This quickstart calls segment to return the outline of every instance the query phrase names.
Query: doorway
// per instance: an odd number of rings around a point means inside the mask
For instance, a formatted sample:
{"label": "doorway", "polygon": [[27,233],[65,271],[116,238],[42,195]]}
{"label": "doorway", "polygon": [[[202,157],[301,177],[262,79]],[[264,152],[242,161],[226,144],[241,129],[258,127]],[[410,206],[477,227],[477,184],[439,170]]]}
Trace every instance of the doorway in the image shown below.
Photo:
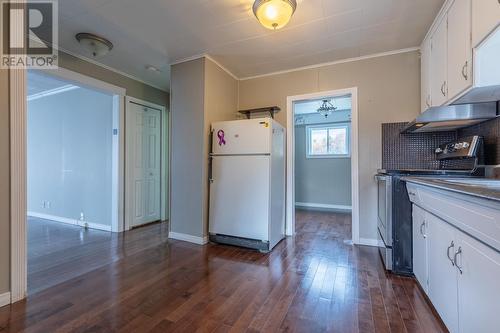
{"label": "doorway", "polygon": [[[295,227],[296,209],[350,215],[350,218],[337,218],[334,220],[353,221],[346,227],[349,231],[345,241],[359,243],[359,231],[358,146],[357,129],[358,125],[357,108],[357,88],[338,90],[287,97],[287,178],[286,227],[287,235],[295,235]],[[325,112],[320,112],[321,106]]]}
{"label": "doorway", "polygon": [[126,107],[126,143],[128,147],[126,157],[126,175],[125,190],[126,210],[125,226],[126,230],[154,222],[167,220],[168,210],[168,176],[168,161],[166,157],[168,153],[168,116],[165,107],[127,96]]}
{"label": "doorway", "polygon": [[119,146],[118,141],[119,103],[113,91],[98,89],[71,79],[35,70],[29,70],[27,80],[27,244],[28,293],[32,294],[90,271],[102,263],[98,260],[89,260],[92,248],[97,240],[108,240],[112,237],[111,232],[123,230],[118,211],[119,185],[117,181],[119,172]]}

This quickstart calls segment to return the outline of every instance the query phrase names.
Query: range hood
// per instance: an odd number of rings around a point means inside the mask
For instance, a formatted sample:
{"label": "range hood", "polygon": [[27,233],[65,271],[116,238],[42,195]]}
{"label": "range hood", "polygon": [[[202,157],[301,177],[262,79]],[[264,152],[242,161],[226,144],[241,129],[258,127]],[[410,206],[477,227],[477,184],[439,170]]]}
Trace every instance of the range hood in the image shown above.
{"label": "range hood", "polygon": [[455,105],[440,107],[432,107],[418,116],[415,120],[409,123],[402,133],[409,133],[432,132],[456,130],[460,128],[466,127],[497,117],[498,111],[498,102],[489,102],[487,103],[483,103],[459,105]]}
{"label": "range hood", "polygon": [[454,130],[472,125],[497,117],[498,113],[498,101],[500,101],[500,26],[478,46],[473,51],[474,64],[473,69],[473,85],[467,92],[447,106],[436,107],[432,107],[425,111],[407,126],[402,133],[432,132]]}

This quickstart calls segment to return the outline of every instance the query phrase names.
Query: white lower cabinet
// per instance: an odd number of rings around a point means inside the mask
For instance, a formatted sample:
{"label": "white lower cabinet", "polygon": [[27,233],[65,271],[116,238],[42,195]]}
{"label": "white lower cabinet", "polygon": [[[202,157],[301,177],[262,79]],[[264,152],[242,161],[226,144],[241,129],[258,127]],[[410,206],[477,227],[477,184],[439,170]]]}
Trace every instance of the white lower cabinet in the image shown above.
{"label": "white lower cabinet", "polygon": [[490,248],[461,232],[457,232],[457,247],[456,265],[459,270],[458,279],[459,331],[463,333],[473,332],[475,333],[500,332],[500,254]]}
{"label": "white lower cabinet", "polygon": [[428,253],[427,230],[427,223],[425,219],[425,211],[417,206],[413,206],[413,254],[413,270],[416,278],[425,292],[428,292]]}
{"label": "white lower cabinet", "polygon": [[429,281],[428,296],[450,332],[458,332],[458,306],[457,283],[457,271],[454,265],[453,260],[456,248],[456,235],[455,228],[431,214],[426,214],[426,219],[428,223],[428,247],[429,251],[428,256]]}
{"label": "white lower cabinet", "polygon": [[500,332],[500,253],[475,239],[450,224],[414,204],[413,209],[413,265],[415,277],[419,282],[450,332],[471,333],[487,333]]}

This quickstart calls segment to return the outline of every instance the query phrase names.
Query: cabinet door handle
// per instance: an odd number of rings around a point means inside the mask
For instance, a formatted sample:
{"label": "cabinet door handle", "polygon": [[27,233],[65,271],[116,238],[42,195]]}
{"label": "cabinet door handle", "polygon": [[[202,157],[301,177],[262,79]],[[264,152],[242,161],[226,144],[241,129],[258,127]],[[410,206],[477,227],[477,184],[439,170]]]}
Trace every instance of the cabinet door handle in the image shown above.
{"label": "cabinet door handle", "polygon": [[426,101],[425,101],[428,108],[431,106],[430,103],[430,97],[431,96],[427,95]]}
{"label": "cabinet door handle", "polygon": [[425,233],[424,235],[423,229],[425,226],[425,222],[424,220],[420,226],[420,231],[421,235],[425,238],[427,237]]}
{"label": "cabinet door handle", "polygon": [[454,258],[456,258],[456,254],[455,253],[455,257],[452,259],[450,255],[450,251],[453,247],[454,249],[454,242],[452,241],[450,245],[447,249],[447,256],[450,261],[452,264],[452,266],[455,266],[455,262]]}
{"label": "cabinet door handle", "polygon": [[467,60],[462,68],[462,75],[466,81],[467,79],[468,81],[468,62]]}
{"label": "cabinet door handle", "polygon": [[446,97],[445,85],[446,87],[446,81],[444,81],[441,87],[441,91],[444,97],[445,95]]}
{"label": "cabinet door handle", "polygon": [[458,255],[462,255],[462,251],[461,247],[459,247],[457,252],[454,255],[454,261],[456,266],[460,273],[461,274],[463,274],[462,268],[464,267],[459,266],[457,260]]}

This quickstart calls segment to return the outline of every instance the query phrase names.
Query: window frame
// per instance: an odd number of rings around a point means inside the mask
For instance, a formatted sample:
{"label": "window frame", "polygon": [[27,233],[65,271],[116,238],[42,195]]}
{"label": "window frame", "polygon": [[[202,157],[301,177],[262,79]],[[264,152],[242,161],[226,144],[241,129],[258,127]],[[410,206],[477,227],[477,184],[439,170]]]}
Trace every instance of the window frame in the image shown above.
{"label": "window frame", "polygon": [[[306,131],[306,159],[320,159],[343,158],[351,158],[351,122],[340,122],[342,123],[327,124],[307,125],[305,129]],[[312,154],[312,149],[311,134],[312,130],[317,129],[322,129],[327,130],[334,129],[346,129],[346,136],[347,154],[333,154],[329,153],[327,154]],[[327,133],[327,140],[329,140],[328,135]],[[328,148],[329,143],[327,141],[327,146]]]}

